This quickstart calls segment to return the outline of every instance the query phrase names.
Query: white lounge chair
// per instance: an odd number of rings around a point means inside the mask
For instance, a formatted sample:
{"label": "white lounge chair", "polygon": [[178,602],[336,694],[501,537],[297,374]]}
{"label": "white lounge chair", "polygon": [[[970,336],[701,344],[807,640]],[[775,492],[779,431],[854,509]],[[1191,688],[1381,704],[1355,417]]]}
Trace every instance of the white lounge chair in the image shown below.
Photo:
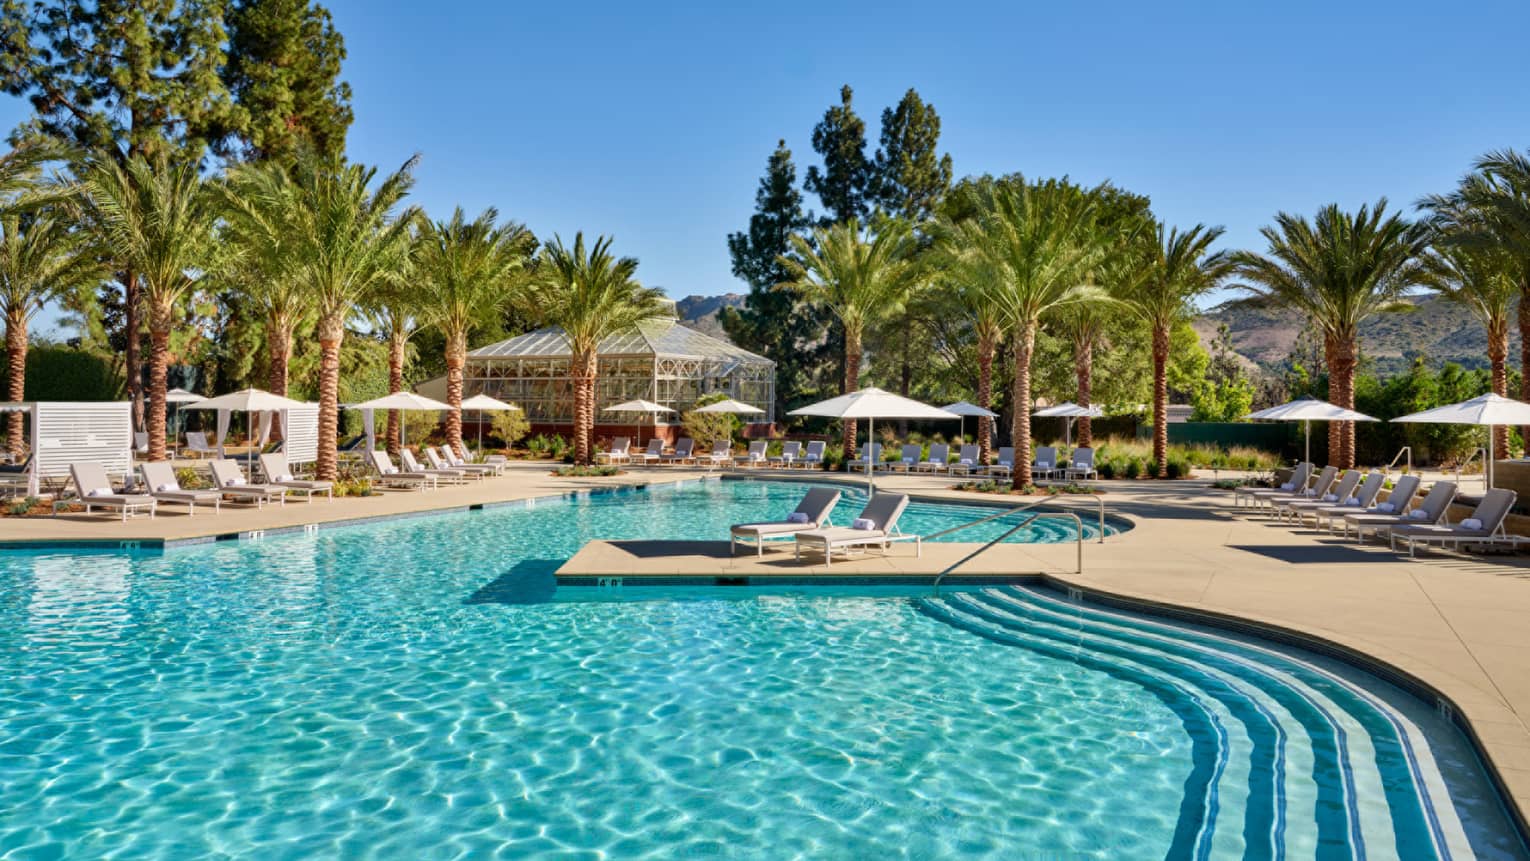
{"label": "white lounge chair", "polygon": [[85,505],[87,514],[91,514],[96,507],[120,512],[123,521],[136,514],[146,510],[152,519],[155,513],[156,501],[153,497],[142,494],[126,494],[116,492],[104,468],[98,463],[77,463],[71,465],[70,472],[81,502]]}
{"label": "white lounge chair", "polygon": [[863,445],[861,455],[854,459],[847,461],[845,465],[847,470],[859,470],[864,471],[869,465],[873,470],[882,463],[883,448],[881,444],[868,442]]}
{"label": "white lounge chair", "polygon": [[1347,538],[1349,526],[1358,519],[1380,516],[1382,524],[1392,522],[1393,519],[1405,514],[1417,493],[1420,483],[1419,476],[1410,474],[1400,477],[1384,502],[1379,502],[1374,499],[1363,511],[1346,510],[1342,512],[1336,512],[1328,517],[1328,526],[1331,534],[1341,524],[1344,528],[1343,537]]}
{"label": "white lounge chair", "polygon": [[918,444],[905,444],[901,448],[898,460],[888,462],[885,467],[890,471],[898,471],[909,472],[917,468],[923,453],[923,446]]}
{"label": "white lounge chair", "polygon": [[448,447],[421,446],[421,450],[425,453],[429,462],[433,468],[442,469],[453,469],[462,471],[471,476],[481,480],[497,474],[497,468],[486,464],[476,464],[461,462],[452,456]]}
{"label": "white lounge chair", "polygon": [[974,470],[980,468],[979,461],[979,449],[978,445],[965,444],[961,445],[957,461],[949,465],[948,470],[950,474],[970,474]]}
{"label": "white lounge chair", "polygon": [[1443,546],[1453,545],[1458,550],[1465,544],[1491,544],[1505,535],[1504,523],[1517,498],[1515,491],[1496,487],[1486,491],[1470,516],[1453,525],[1399,525],[1389,529],[1389,544],[1396,551],[1398,538],[1407,540],[1409,556],[1415,556],[1415,545],[1439,543]]}
{"label": "white lounge chair", "polygon": [[800,463],[804,469],[814,469],[822,467],[826,445],[825,441],[809,441]]}
{"label": "white lounge chair", "polygon": [[1015,447],[1001,447],[997,454],[995,463],[983,466],[983,472],[992,475],[1012,475],[1015,459]]}
{"label": "white lounge chair", "polygon": [[916,466],[917,471],[935,473],[947,471],[949,465],[950,448],[948,444],[931,444],[928,457]]}
{"label": "white lounge chair", "polygon": [[731,440],[715,440],[710,453],[696,458],[697,463],[705,463],[709,468],[720,467],[731,465],[733,461]]}
{"label": "white lounge chair", "polygon": [[209,464],[215,486],[220,494],[235,501],[254,502],[258,509],[268,502],[274,500],[284,506],[288,489],[274,484],[260,484],[249,482],[236,462],[225,458],[212,460]]}
{"label": "white lounge chair", "polygon": [[1090,447],[1083,447],[1074,449],[1064,470],[1064,480],[1086,480],[1097,475],[1095,464],[1095,450]]}
{"label": "white lounge chair", "polygon": [[677,442],[673,453],[662,457],[660,461],[665,464],[686,464],[694,461],[694,440],[690,438],[681,438]]}
{"label": "white lounge chair", "polygon": [[767,462],[766,453],[768,449],[768,441],[762,440],[755,440],[750,443],[746,454],[735,459],[735,465],[739,467],[753,467],[764,466]]}
{"label": "white lounge chair", "polygon": [[182,454],[193,454],[199,457],[210,457],[221,458],[222,454],[217,446],[209,445],[205,432],[189,431],[185,433],[186,445]]}
{"label": "white lounge chair", "polygon": [[616,437],[607,452],[597,452],[595,457],[598,464],[603,457],[607,463],[629,462],[630,458],[629,450],[630,446],[630,437]]}
{"label": "white lounge chair", "polygon": [[[1310,511],[1314,518],[1314,528],[1322,526],[1325,519],[1328,521],[1331,533],[1334,520],[1347,514],[1360,513],[1370,510],[1385,483],[1385,475],[1379,471],[1370,472],[1350,496],[1340,500],[1337,505]],[[1304,522],[1305,512],[1298,517]]]}
{"label": "white lounge chair", "polygon": [[1454,482],[1440,481],[1435,483],[1414,509],[1393,513],[1345,515],[1345,536],[1352,525],[1356,530],[1356,543],[1363,543],[1366,529],[1370,528],[1376,535],[1395,526],[1410,525],[1433,525],[1444,519],[1450,506],[1458,492],[1458,487]]}
{"label": "white lounge chair", "polygon": [[830,514],[840,498],[840,491],[829,488],[814,487],[808,490],[795,509],[785,520],[739,524],[732,526],[730,532],[730,553],[735,553],[739,544],[756,546],[758,556],[762,556],[765,542],[769,540],[781,540],[793,538],[799,533],[830,526]]}
{"label": "white lounge chair", "polygon": [[1036,448],[1032,466],[1032,478],[1043,479],[1051,479],[1062,473],[1062,467],[1058,460],[1056,447],[1045,446]]}
{"label": "white lounge chair", "polygon": [[1274,503],[1275,514],[1283,520],[1290,516],[1304,517],[1305,512],[1314,511],[1340,504],[1352,496],[1359,484],[1361,476],[1358,470],[1352,469],[1347,471],[1318,499],[1283,499]]}
{"label": "white lounge chair", "polygon": [[133,433],[134,443],[134,454],[147,455],[149,448],[149,436],[147,432],[135,432]]}
{"label": "white lounge chair", "polygon": [[216,513],[220,510],[222,497],[218,492],[207,490],[190,490],[182,489],[176,477],[174,469],[168,461],[140,463],[140,470],[149,496],[161,503],[182,504],[188,506],[188,516],[194,516],[196,505],[212,506]]}
{"label": "white lounge chair", "polygon": [[639,453],[632,455],[633,460],[640,461],[647,466],[658,462],[663,456],[664,442],[662,438],[656,437],[649,440],[645,450]]}
{"label": "white lounge chair", "polygon": [[[847,527],[833,527],[797,533],[795,545],[795,557],[800,562],[804,549],[822,552],[826,566],[831,564],[833,554],[837,549],[849,553],[858,548],[879,547],[884,553],[891,542],[905,539],[897,529],[897,523],[909,503],[909,497],[905,494],[880,493],[871,499],[856,519]],[[918,536],[910,537],[916,544],[916,553],[921,551]]]}
{"label": "white lounge chair", "polygon": [[400,447],[400,461],[407,472],[434,475],[439,483],[464,484],[473,479],[469,477],[466,471],[448,468],[426,468],[419,463],[408,448]]}
{"label": "white lounge chair", "polygon": [[801,456],[802,448],[802,443],[798,441],[788,441],[783,444],[781,454],[769,458],[770,465],[790,469]]}
{"label": "white lounge chair", "polygon": [[1328,491],[1337,477],[1338,469],[1331,465],[1324,468],[1315,481],[1308,481],[1310,474],[1310,468],[1304,472],[1299,466],[1292,476],[1293,480],[1273,489],[1260,489],[1244,495],[1257,507],[1268,506],[1274,507],[1283,501],[1319,498]]}
{"label": "white lounge chair", "polygon": [[401,470],[393,464],[392,460],[385,451],[378,450],[369,453],[369,458],[378,473],[381,484],[392,486],[406,486],[421,489],[434,489],[438,487],[437,475],[420,472]]}
{"label": "white lounge chair", "polygon": [[1274,488],[1255,486],[1246,486],[1238,487],[1233,490],[1234,507],[1239,507],[1246,503],[1257,507],[1263,504],[1262,498],[1271,494],[1295,493],[1299,487],[1304,487],[1310,481],[1313,465],[1309,462],[1301,462],[1294,467],[1289,480]]}
{"label": "white lounge chair", "polygon": [[481,462],[475,464],[464,448],[459,444],[455,447],[448,445],[443,450],[445,455],[451,466],[460,468],[469,465],[486,467],[495,475],[502,475],[508,467],[508,459],[501,455],[490,455],[484,456]]}
{"label": "white lounge chair", "polygon": [[296,478],[288,464],[286,454],[279,452],[260,454],[259,462],[266,481],[271,484],[285,488],[291,492],[304,494],[310,504],[315,493],[321,493],[333,499],[333,482],[318,480],[304,480]]}

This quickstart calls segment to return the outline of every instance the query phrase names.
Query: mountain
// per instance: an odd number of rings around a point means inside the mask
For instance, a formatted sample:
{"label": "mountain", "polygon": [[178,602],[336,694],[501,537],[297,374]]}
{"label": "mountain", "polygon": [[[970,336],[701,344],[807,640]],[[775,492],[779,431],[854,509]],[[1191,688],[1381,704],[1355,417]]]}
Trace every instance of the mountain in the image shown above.
{"label": "mountain", "polygon": [[742,307],[746,298],[743,294],[729,293],[716,296],[691,295],[676,301],[676,311],[681,322],[710,336],[728,340],[718,320],[719,313],[723,307]]}
{"label": "mountain", "polygon": [[[1485,334],[1482,325],[1466,307],[1434,296],[1412,300],[1413,310],[1374,315],[1361,326],[1360,351],[1378,375],[1387,376],[1404,371],[1420,354],[1435,364],[1451,361],[1473,369],[1487,366]],[[1305,319],[1286,311],[1222,305],[1203,314],[1193,323],[1208,349],[1221,324],[1227,324],[1233,351],[1261,367],[1272,369],[1286,361],[1305,323]],[[1511,326],[1510,357],[1518,356],[1519,340],[1516,328]]]}

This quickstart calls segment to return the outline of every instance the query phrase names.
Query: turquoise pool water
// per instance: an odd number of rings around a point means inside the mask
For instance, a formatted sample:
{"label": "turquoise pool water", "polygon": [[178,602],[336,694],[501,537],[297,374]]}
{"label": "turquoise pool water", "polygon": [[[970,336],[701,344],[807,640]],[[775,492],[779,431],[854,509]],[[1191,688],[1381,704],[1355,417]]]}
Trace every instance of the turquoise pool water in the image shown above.
{"label": "turquoise pool water", "polygon": [[[549,572],[589,538],[721,537],[728,522],[791,508],[802,488],[765,482],[710,482],[153,553],[0,551],[0,858],[923,858],[1526,857],[1464,739],[1428,707],[1379,681],[1320,657],[1011,588],[946,593],[893,589],[553,591]],[[975,514],[945,506],[912,509],[904,528],[924,534]]]}

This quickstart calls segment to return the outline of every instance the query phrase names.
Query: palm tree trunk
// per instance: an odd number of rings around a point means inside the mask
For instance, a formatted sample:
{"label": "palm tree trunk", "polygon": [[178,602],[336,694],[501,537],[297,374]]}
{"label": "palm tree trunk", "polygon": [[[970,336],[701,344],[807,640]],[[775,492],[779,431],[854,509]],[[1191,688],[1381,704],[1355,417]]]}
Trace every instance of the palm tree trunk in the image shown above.
{"label": "palm tree trunk", "polygon": [[[1075,369],[1077,385],[1077,402],[1080,406],[1089,407],[1092,389],[1093,338],[1083,338],[1075,344]],[[1091,418],[1083,415],[1078,421],[1077,447],[1087,448],[1093,445]]]}
{"label": "palm tree trunk", "polygon": [[169,340],[173,324],[173,308],[161,306],[150,309],[150,340],[148,405],[145,429],[148,435],[148,459],[152,462],[167,460],[166,443],[166,405],[168,353]]}
{"label": "palm tree trunk", "polygon": [[[28,348],[28,334],[25,308],[12,308],[6,316],[6,331],[5,335],[8,364],[7,379],[7,399],[12,402],[25,401],[25,370]],[[7,450],[17,460],[22,456],[25,446],[24,412],[9,412],[7,416]]]}
{"label": "palm tree trunk", "polygon": [[1015,365],[1012,392],[1012,425],[1011,440],[1015,450],[1015,460],[1012,473],[1012,488],[1017,490],[1025,488],[1032,484],[1032,449],[1030,405],[1031,401],[1031,362],[1034,349],[1037,326],[1035,319],[1025,323],[1015,339],[1014,348]]}
{"label": "palm tree trunk", "polygon": [[1167,419],[1168,397],[1167,368],[1170,351],[1171,334],[1170,325],[1166,322],[1154,326],[1152,347],[1153,361],[1153,394],[1154,416],[1153,453],[1156,475],[1160,478],[1167,478],[1168,423]]}
{"label": "palm tree trunk", "polygon": [[[900,328],[900,385],[899,394],[906,399],[910,395],[913,371],[910,356],[910,342],[909,331],[912,319],[908,316],[904,316]],[[909,431],[909,423],[907,419],[899,419],[898,432],[900,438],[907,438]]]}
{"label": "palm tree trunk", "polygon": [[269,364],[267,383],[269,391],[283,397],[287,396],[290,358],[292,349],[293,326],[282,317],[274,315],[267,321],[267,333]]}
{"label": "palm tree trunk", "polygon": [[124,295],[124,366],[128,398],[131,404],[132,421],[134,429],[144,427],[145,418],[138,330],[140,291],[136,273],[128,270],[123,279]]}
{"label": "palm tree trunk", "polygon": [[592,443],[595,406],[595,388],[597,369],[597,358],[594,350],[580,350],[571,355],[571,372],[574,394],[574,456],[576,464],[587,465],[593,463],[593,447]]}
{"label": "palm tree trunk", "polygon": [[[404,382],[403,371],[405,360],[407,341],[406,335],[396,328],[389,332],[389,394],[403,392]],[[385,437],[385,444],[390,456],[397,457],[402,444],[401,434],[402,428],[402,410],[388,410]]]}
{"label": "palm tree trunk", "polygon": [[[1508,324],[1506,318],[1489,321],[1487,328],[1487,349],[1491,371],[1491,385],[1493,393],[1507,397],[1507,362],[1509,341]],[[1494,459],[1505,459],[1509,457],[1510,429],[1506,426],[1494,426],[1493,431],[1493,443]]]}
{"label": "palm tree trunk", "polygon": [[[1330,393],[1333,403],[1346,409],[1354,409],[1354,379],[1356,363],[1356,338],[1352,335],[1335,335],[1332,339],[1332,353],[1329,359]],[[1353,422],[1339,422],[1330,424],[1330,455],[1338,454],[1330,460],[1334,465],[1346,470],[1355,466],[1355,430]],[[1335,436],[1338,444],[1335,451],[1334,440]]]}
{"label": "palm tree trunk", "polygon": [[328,315],[320,319],[318,329],[320,348],[319,381],[318,449],[315,470],[317,480],[333,481],[338,478],[338,391],[341,347],[344,334],[344,317],[339,315]]}
{"label": "palm tree trunk", "polygon": [[[991,333],[980,331],[978,338],[978,364],[977,405],[988,410],[992,399],[992,374],[996,345]],[[992,444],[991,431],[992,421],[986,417],[978,417],[978,426],[979,462],[985,464],[989,462]]]}
{"label": "palm tree trunk", "polygon": [[[1525,275],[1520,282],[1520,299],[1517,322],[1521,341],[1521,371],[1520,400],[1525,401],[1530,400],[1530,275]],[[1527,446],[1530,447],[1530,424],[1521,428],[1521,435]]]}
{"label": "palm tree trunk", "polygon": [[[861,333],[857,330],[851,330],[847,328],[845,332],[844,373],[842,393],[848,394],[859,389],[859,378],[862,355],[862,344]],[[842,420],[842,444],[845,461],[856,458],[857,422],[852,419]]]}
{"label": "palm tree trunk", "polygon": [[448,412],[446,419],[446,436],[449,446],[453,448],[461,448],[462,414],[461,409],[464,381],[464,371],[467,349],[467,332],[464,330],[450,333],[447,338],[446,348],[447,384],[447,402],[453,409]]}

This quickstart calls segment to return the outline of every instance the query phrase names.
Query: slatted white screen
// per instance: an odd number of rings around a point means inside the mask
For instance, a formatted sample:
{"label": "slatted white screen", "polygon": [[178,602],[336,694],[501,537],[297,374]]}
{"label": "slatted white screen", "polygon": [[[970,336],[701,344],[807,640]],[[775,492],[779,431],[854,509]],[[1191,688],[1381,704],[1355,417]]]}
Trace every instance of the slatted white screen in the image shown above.
{"label": "slatted white screen", "polygon": [[127,402],[36,402],[33,406],[35,451],[34,466],[36,476],[43,479],[68,477],[72,463],[99,463],[112,477],[130,476],[132,469],[132,445],[131,404]]}
{"label": "slatted white screen", "polygon": [[318,404],[306,404],[301,407],[296,407],[286,410],[283,419],[284,444],[283,449],[289,464],[311,463],[317,460],[318,430]]}

